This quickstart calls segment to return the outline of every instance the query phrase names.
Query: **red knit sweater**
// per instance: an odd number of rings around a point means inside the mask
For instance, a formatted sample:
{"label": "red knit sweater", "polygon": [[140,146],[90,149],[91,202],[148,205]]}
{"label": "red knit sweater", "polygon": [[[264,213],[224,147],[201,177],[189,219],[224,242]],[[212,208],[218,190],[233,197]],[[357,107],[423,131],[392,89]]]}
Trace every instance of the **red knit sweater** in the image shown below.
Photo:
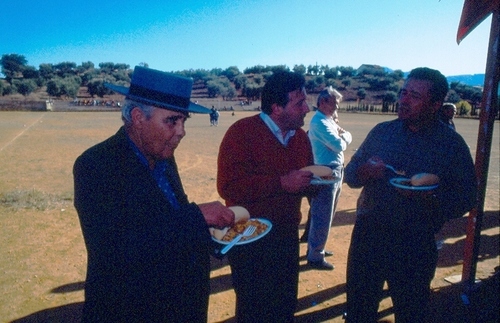
{"label": "red knit sweater", "polygon": [[306,193],[291,194],[281,188],[280,177],[294,170],[313,164],[313,158],[311,146],[308,137],[302,129],[298,129],[286,147],[281,144],[262,120],[258,114],[238,121],[229,128],[221,144],[218,157],[217,189],[219,194],[226,202],[227,206],[239,205],[245,207],[250,213],[252,217],[261,217],[266,218],[277,224],[298,226],[301,219],[300,207],[302,198]]}

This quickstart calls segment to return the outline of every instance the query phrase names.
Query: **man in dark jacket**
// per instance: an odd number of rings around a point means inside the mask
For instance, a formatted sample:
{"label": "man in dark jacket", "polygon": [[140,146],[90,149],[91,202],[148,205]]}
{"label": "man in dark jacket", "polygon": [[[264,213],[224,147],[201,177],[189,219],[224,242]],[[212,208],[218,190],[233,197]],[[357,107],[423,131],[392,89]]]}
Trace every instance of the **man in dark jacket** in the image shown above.
{"label": "man in dark jacket", "polygon": [[75,203],[88,253],[88,263],[83,314],[83,322],[206,322],[209,296],[210,245],[209,226],[222,227],[234,224],[234,213],[217,201],[198,205],[189,202],[181,184],[173,153],[185,134],[184,125],[189,113],[210,113],[209,109],[194,104],[189,101],[193,80],[142,67],[136,67],[129,88],[112,85],[106,85],[112,90],[126,95],[126,101],[122,110],[123,125],[115,135],[84,152],[76,161],[74,167]]}
{"label": "man in dark jacket", "polygon": [[[434,234],[440,230],[445,221],[462,216],[472,208],[476,200],[476,191],[473,161],[468,146],[459,134],[439,121],[437,114],[448,91],[448,81],[439,71],[427,68],[417,68],[411,71],[401,89],[398,102],[399,106],[397,119],[381,123],[374,127],[351,159],[345,170],[345,182],[352,188],[362,188],[357,205],[356,220],[351,239],[347,265],[347,323],[375,322],[384,284],[387,282],[394,307],[395,320],[399,323],[415,323],[432,321],[429,315],[430,285],[435,273],[438,256]],[[404,171],[406,177],[413,178],[410,185],[405,184],[407,180],[387,168],[390,164],[399,172]],[[433,179],[426,183],[421,182],[422,178]]]}

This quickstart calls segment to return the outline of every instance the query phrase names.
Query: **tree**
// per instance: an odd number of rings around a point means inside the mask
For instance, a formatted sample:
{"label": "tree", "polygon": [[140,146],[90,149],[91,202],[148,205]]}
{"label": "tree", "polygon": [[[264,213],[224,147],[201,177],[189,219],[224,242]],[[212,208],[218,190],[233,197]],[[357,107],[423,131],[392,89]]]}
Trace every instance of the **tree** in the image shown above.
{"label": "tree", "polygon": [[209,80],[206,85],[208,92],[208,96],[212,98],[217,96],[220,95],[223,90],[224,87],[221,82],[220,82],[216,80]]}
{"label": "tree", "polygon": [[457,110],[457,114],[461,116],[466,115],[470,115],[471,113],[472,107],[469,102],[465,101],[466,100],[462,100],[456,104]]}
{"label": "tree", "polygon": [[235,89],[231,86],[223,88],[222,92],[221,93],[222,98],[223,96],[223,100],[231,99],[235,97],[237,94]]}
{"label": "tree", "polygon": [[350,77],[354,76],[355,72],[355,70],[351,67],[339,67],[338,70],[339,71],[342,78],[349,77]]}
{"label": "tree", "polygon": [[454,90],[450,90],[447,95],[446,100],[448,102],[454,103],[454,104],[460,101],[461,99],[459,94]]}
{"label": "tree", "polygon": [[323,75],[319,75],[314,78],[314,81],[317,86],[321,86],[321,85],[325,84],[325,77]]}
{"label": "tree", "polygon": [[261,85],[259,85],[253,82],[248,82],[243,90],[243,93],[248,100],[252,100],[252,101],[257,99],[260,98],[263,86]]}
{"label": "tree", "polygon": [[287,72],[291,70],[285,65],[277,65],[275,66],[271,66],[269,70],[274,73],[283,72]]}
{"label": "tree", "polygon": [[244,86],[248,81],[248,79],[246,75],[244,74],[240,74],[234,78],[233,82],[236,90],[238,90],[244,87]]}
{"label": "tree", "polygon": [[388,87],[392,84],[392,80],[390,78],[374,76],[365,77],[367,82],[370,86],[370,90],[375,91],[389,90],[388,89]]}
{"label": "tree", "polygon": [[404,78],[404,74],[402,70],[396,69],[398,70],[395,70],[391,73],[388,76],[394,79],[394,81],[399,81],[403,79]]}
{"label": "tree", "polygon": [[18,91],[17,90],[15,86],[11,84],[8,84],[4,86],[2,95],[9,95],[14,94]]}
{"label": "tree", "polygon": [[267,71],[265,67],[261,65],[256,65],[256,66],[248,68],[247,67],[244,71],[244,74],[261,74]]}
{"label": "tree", "polygon": [[361,101],[365,99],[366,95],[366,90],[363,88],[359,88],[359,91],[358,89],[356,96],[357,94],[358,99]]}
{"label": "tree", "polygon": [[7,81],[12,84],[12,79],[14,78],[21,77],[24,69],[27,62],[26,58],[22,55],[16,54],[4,54],[0,60],[0,64],[2,67],[2,73],[4,74]]}
{"label": "tree", "polygon": [[213,68],[210,70],[210,74],[212,74],[216,76],[218,76],[222,75],[223,70],[221,69],[223,68]]}
{"label": "tree", "polygon": [[49,95],[55,97],[63,97],[61,96],[70,97],[75,97],[77,94],[80,86],[81,80],[78,76],[73,76],[75,77],[71,77],[63,78],[57,77],[47,82],[47,88],[46,90]]}
{"label": "tree", "polygon": [[230,81],[233,81],[237,75],[238,76],[240,73],[238,67],[234,66],[230,66],[221,73],[221,75],[223,75],[227,77]]}
{"label": "tree", "polygon": [[39,78],[40,74],[36,69],[34,66],[25,66],[24,70],[22,72],[22,77],[25,79],[35,79]]}
{"label": "tree", "polygon": [[294,65],[293,70],[296,73],[303,75],[305,75],[306,71],[306,67],[302,64],[298,65]]}
{"label": "tree", "polygon": [[52,64],[46,64],[44,63],[39,65],[39,73],[42,78],[46,80],[52,79],[54,77],[55,73]]}
{"label": "tree", "polygon": [[105,87],[104,84],[104,80],[102,79],[94,79],[88,83],[87,86],[87,91],[91,96],[92,98],[96,95],[102,98],[105,95],[110,94],[113,92],[112,91]]}
{"label": "tree", "polygon": [[391,91],[387,91],[384,96],[383,99],[382,108],[382,112],[389,112],[390,108],[389,110],[390,105],[392,107],[391,111],[394,112],[395,108],[394,104],[396,103],[398,98],[398,94],[395,92]]}
{"label": "tree", "polygon": [[28,80],[15,80],[16,85],[18,93],[23,94],[21,95],[27,96],[33,92],[37,87],[37,86],[34,80],[30,79],[26,79]]}
{"label": "tree", "polygon": [[95,67],[94,63],[90,61],[86,61],[88,62],[82,62],[81,66],[80,67],[85,71],[92,69],[96,68]]}
{"label": "tree", "polygon": [[76,63],[72,62],[62,62],[53,66],[53,68],[58,76],[62,78],[66,77],[67,76],[72,76],[76,74],[76,67],[77,67]]}
{"label": "tree", "polygon": [[79,87],[80,89],[81,79],[77,76],[73,76],[75,77],[67,77],[63,79],[62,79],[59,96],[63,96],[63,95],[69,98],[71,98],[75,97],[78,93]]}
{"label": "tree", "polygon": [[337,67],[332,67],[334,68],[325,69],[324,74],[325,78],[330,79],[337,79],[340,73]]}
{"label": "tree", "polygon": [[56,97],[58,97],[60,92],[60,81],[57,77],[56,79],[53,79],[47,82],[46,88],[46,92],[51,96]]}
{"label": "tree", "polygon": [[265,79],[264,75],[260,74],[255,74],[253,78],[253,82],[260,86],[263,86],[265,82],[264,79]]}
{"label": "tree", "polygon": [[319,73],[319,67],[316,63],[316,65],[309,65],[307,69],[308,73],[308,74],[313,75],[318,75]]}
{"label": "tree", "polygon": [[306,81],[305,87],[307,91],[308,92],[312,92],[314,91],[316,87],[316,83],[314,79],[310,79]]}
{"label": "tree", "polygon": [[343,84],[344,88],[344,89],[351,85],[351,80],[350,78],[346,78],[344,79],[343,79],[341,83]]}

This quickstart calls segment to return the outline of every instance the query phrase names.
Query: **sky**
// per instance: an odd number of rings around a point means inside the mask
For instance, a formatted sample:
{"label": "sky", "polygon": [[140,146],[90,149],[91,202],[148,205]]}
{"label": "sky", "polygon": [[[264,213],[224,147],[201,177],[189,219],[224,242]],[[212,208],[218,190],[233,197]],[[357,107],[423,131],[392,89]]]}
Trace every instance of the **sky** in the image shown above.
{"label": "sky", "polygon": [[285,65],[292,69],[296,65],[326,65],[358,68],[362,64],[373,64],[407,72],[416,67],[425,66],[440,70],[445,76],[485,73],[486,60],[491,24],[491,15],[478,26],[458,46],[456,36],[464,0],[219,0],[151,0],[145,1],[119,0],[46,0],[42,1],[19,0],[4,2],[1,7],[0,30],[0,54],[22,54],[30,65],[38,69],[40,64],[70,62],[80,64],[91,61],[96,67],[103,62],[122,63],[135,66],[146,62],[150,68],[166,71],[238,67],[240,71],[258,65],[266,66]]}

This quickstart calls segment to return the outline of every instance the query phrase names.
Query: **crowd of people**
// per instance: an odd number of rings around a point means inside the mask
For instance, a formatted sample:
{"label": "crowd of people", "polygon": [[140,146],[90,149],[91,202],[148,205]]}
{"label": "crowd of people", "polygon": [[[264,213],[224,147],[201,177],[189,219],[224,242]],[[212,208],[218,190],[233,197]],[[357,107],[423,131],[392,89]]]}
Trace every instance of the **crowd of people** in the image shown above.
{"label": "crowd of people", "polygon": [[[329,253],[324,249],[343,183],[362,190],[357,205],[357,215],[348,254],[346,322],[375,322],[384,281],[388,283],[397,322],[427,322],[430,285],[436,267],[437,253],[434,235],[447,220],[461,216],[473,207],[476,193],[472,157],[462,137],[438,118],[448,89],[446,78],[438,71],[427,68],[415,68],[408,76],[400,92],[398,118],[375,126],[345,167],[343,152],[352,140],[351,134],[340,126],[336,111],[342,96],[334,88],[326,87],[318,96],[318,109],[311,121],[309,133],[302,129],[309,109],[303,76],[292,72],[278,72],[269,77],[262,91],[261,113],[235,121],[227,131],[221,143],[218,155],[217,190],[225,204],[216,201],[200,204],[190,202],[184,191],[173,153],[185,135],[185,122],[191,112],[209,114],[214,112],[190,101],[192,79],[139,66],[134,71],[129,88],[106,83],[108,88],[127,97],[122,109],[123,125],[115,135],[84,152],[74,163],[75,202],[88,255],[83,322],[206,322],[210,289],[210,256],[214,251],[208,227],[222,228],[234,225],[235,215],[229,206],[243,206],[253,216],[265,215],[273,226],[269,233],[257,241],[235,247],[227,254],[236,298],[236,318],[238,322],[294,322],[299,280],[299,225],[301,221],[301,201],[306,196],[310,202],[310,226],[308,230],[308,265],[314,270],[333,270],[335,266],[324,259]],[[420,173],[435,174],[439,179],[439,185],[428,192],[398,189],[390,184],[391,175],[385,165],[392,165],[411,176]],[[327,166],[334,182],[314,182],[315,174],[302,168],[312,165]]]}

